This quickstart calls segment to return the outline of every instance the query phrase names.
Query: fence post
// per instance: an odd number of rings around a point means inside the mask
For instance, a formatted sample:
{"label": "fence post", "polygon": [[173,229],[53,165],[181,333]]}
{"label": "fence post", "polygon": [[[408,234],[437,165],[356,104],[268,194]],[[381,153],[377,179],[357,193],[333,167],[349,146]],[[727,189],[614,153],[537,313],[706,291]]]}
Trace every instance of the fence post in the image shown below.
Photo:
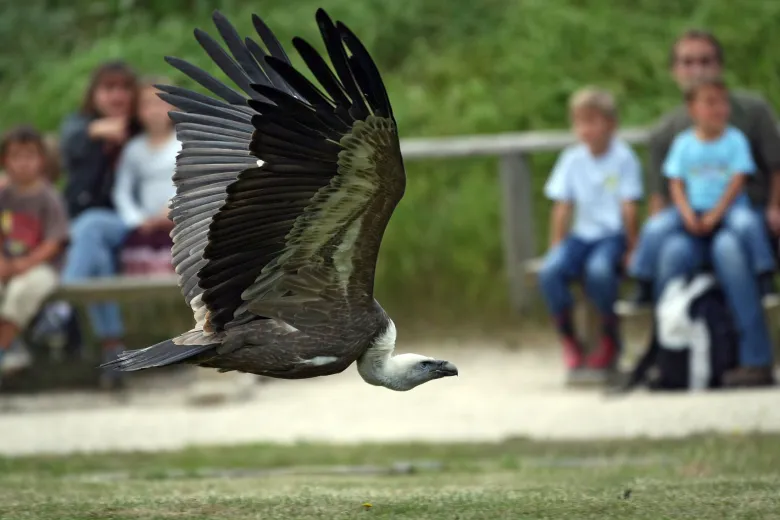
{"label": "fence post", "polygon": [[505,262],[509,283],[511,304],[516,311],[525,310],[530,302],[529,288],[527,287],[523,263],[535,256],[536,248],[532,201],[531,172],[524,155],[518,152],[500,156],[499,171],[503,202],[503,237],[505,256]]}

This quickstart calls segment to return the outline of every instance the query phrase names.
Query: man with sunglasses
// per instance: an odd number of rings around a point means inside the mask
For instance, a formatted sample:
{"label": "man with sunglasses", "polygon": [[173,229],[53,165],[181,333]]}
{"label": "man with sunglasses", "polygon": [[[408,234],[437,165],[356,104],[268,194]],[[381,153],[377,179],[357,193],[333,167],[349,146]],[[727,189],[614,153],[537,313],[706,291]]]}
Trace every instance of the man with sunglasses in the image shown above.
{"label": "man with sunglasses", "polygon": [[[752,359],[727,377],[725,383],[729,386],[758,386],[771,383],[771,343],[761,304],[761,297],[777,297],[773,281],[775,258],[751,258],[743,244],[757,233],[769,233],[775,245],[780,235],[780,134],[772,108],[761,96],[751,92],[730,91],[731,116],[729,123],[743,132],[748,139],[757,169],[749,178],[746,189],[755,212],[754,218],[745,219],[738,234],[723,233],[713,241],[710,260],[733,310],[741,338],[741,350]],[[692,246],[682,233],[670,233],[673,214],[669,205],[669,188],[661,170],[672,142],[678,133],[690,127],[692,123],[685,106],[681,104],[663,117],[653,131],[649,140],[648,190],[651,216],[643,226],[641,239],[653,244],[630,259],[628,273],[639,282],[639,290],[632,303],[649,304],[658,298],[667,281],[676,276],[689,273],[699,267],[691,254]],[[693,81],[701,77],[721,77],[724,56],[721,44],[710,32],[690,30],[678,37],[670,52],[670,69],[677,84],[683,91]]]}

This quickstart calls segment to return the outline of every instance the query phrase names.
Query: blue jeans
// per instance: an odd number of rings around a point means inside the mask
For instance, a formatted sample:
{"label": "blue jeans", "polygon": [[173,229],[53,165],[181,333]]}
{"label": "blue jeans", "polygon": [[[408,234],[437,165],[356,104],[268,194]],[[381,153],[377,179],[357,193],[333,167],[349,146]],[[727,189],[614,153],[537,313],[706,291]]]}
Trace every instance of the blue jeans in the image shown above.
{"label": "blue jeans", "polygon": [[[72,223],[71,228],[70,245],[67,251],[62,276],[62,283],[67,284],[94,277],[112,276],[117,273],[116,253],[129,231],[116,212],[103,208],[92,208],[81,213]],[[100,340],[121,338],[124,333],[119,306],[111,301],[105,303],[93,304],[88,307],[89,317],[94,334]]]}
{"label": "blue jeans", "polygon": [[623,234],[593,241],[587,241],[570,235],[547,253],[539,276],[540,290],[552,315],[559,315],[570,310],[573,304],[573,300],[569,286],[573,280],[582,278],[587,295],[603,315],[611,315],[617,298],[620,278],[620,261],[626,250],[626,240]]}
{"label": "blue jeans", "polygon": [[678,276],[690,276],[710,261],[718,281],[726,296],[740,335],[740,365],[750,367],[764,367],[772,364],[772,346],[759,291],[757,280],[752,270],[751,261],[742,241],[732,229],[722,228],[709,239],[694,237],[684,232],[675,232],[664,239],[658,258],[658,270],[655,279],[655,292],[658,296],[669,281]]}
{"label": "blue jeans", "polygon": [[[731,231],[737,236],[748,254],[749,266],[755,276],[771,272],[776,269],[775,257],[768,235],[768,231],[762,215],[759,211],[747,205],[735,204],[725,214],[722,223],[722,227]],[[650,217],[643,227],[631,262],[628,268],[628,274],[637,279],[650,281],[655,277],[659,252],[667,237],[675,232],[684,230],[682,218],[676,207],[671,206]]]}

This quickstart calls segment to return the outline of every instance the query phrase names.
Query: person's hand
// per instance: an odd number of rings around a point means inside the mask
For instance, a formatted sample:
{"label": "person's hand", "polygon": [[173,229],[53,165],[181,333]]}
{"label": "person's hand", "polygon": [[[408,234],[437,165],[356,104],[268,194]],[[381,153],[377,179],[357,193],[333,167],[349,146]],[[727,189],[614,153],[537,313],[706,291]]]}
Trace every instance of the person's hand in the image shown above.
{"label": "person's hand", "polygon": [[18,257],[10,260],[10,273],[9,277],[17,276],[25,273],[32,267],[32,263],[30,261],[27,257]]}
{"label": "person's hand", "polygon": [[122,143],[127,140],[128,134],[128,122],[126,117],[108,117],[96,120],[89,125],[88,130],[89,136],[95,139],[100,139],[117,144]]}
{"label": "person's hand", "polygon": [[657,193],[655,193],[650,196],[649,203],[649,213],[651,216],[654,215],[662,210],[666,207],[666,202],[663,196]]}
{"label": "person's hand", "polygon": [[152,232],[156,227],[155,222],[155,218],[152,217],[145,220],[137,227],[138,231],[143,234],[148,234]]}
{"label": "person's hand", "polygon": [[626,251],[623,256],[622,260],[622,264],[625,270],[627,271],[634,255],[636,249],[632,248]]}
{"label": "person's hand", "polygon": [[138,230],[143,234],[147,234],[159,229],[172,228],[172,222],[166,217],[158,216],[154,216],[147,219],[139,225]]}
{"label": "person's hand", "polygon": [[780,235],[780,206],[776,205],[769,205],[766,210],[766,216],[767,224],[771,232],[776,236]]}
{"label": "person's hand", "polygon": [[686,230],[693,235],[697,236],[702,234],[702,226],[701,222],[699,218],[695,213],[691,212],[683,215],[683,223]]}
{"label": "person's hand", "polygon": [[715,213],[711,211],[702,216],[700,220],[700,229],[703,234],[711,234],[718,225],[720,221],[720,216],[715,214]]}
{"label": "person's hand", "polygon": [[0,256],[0,279],[4,284],[12,275],[12,267],[11,260],[3,256]]}

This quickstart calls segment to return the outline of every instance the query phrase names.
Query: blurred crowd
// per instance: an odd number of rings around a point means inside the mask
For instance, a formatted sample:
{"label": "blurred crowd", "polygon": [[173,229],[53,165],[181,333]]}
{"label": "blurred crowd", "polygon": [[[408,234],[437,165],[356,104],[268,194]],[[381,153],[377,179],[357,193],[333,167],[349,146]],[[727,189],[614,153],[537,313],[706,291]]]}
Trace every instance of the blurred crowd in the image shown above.
{"label": "blurred crowd", "polygon": [[[566,366],[572,379],[587,379],[613,371],[622,349],[617,302],[621,278],[633,278],[638,291],[627,304],[652,307],[654,320],[645,368],[637,367],[636,377],[654,362],[658,370],[651,384],[663,389],[760,386],[774,385],[773,344],[763,306],[779,300],[775,283],[780,235],[780,134],[774,110],[760,94],[733,88],[723,80],[725,50],[715,35],[698,29],[683,32],[670,46],[669,69],[681,92],[679,105],[662,116],[650,133],[648,161],[644,169],[631,146],[617,135],[618,107],[611,93],[601,88],[585,88],[573,94],[569,107],[573,130],[579,142],[563,150],[545,186],[545,195],[553,201],[550,245],[539,274],[541,290],[561,339]],[[573,298],[568,288],[572,282],[580,282],[599,315],[597,345],[584,345],[573,321]],[[640,228],[637,204],[648,194],[650,215]]]}
{"label": "blurred crowd", "polygon": [[[43,305],[61,283],[76,283],[95,277],[173,274],[168,202],[175,193],[172,177],[180,145],[167,112],[174,108],[159,97],[155,84],[170,83],[165,77],[140,77],[130,65],[120,60],[100,64],[91,75],[80,106],[64,119],[56,140],[48,140],[29,124],[8,129],[0,142],[0,165],[3,171],[0,190],[2,253],[0,257],[0,367],[7,372],[29,362],[29,354],[22,340],[24,332],[37,325],[61,326],[72,314],[64,301]],[[122,316],[118,304],[107,302],[88,307],[89,326],[102,347],[103,361],[110,361],[124,348]],[[118,372],[103,371],[102,384],[113,389],[122,385]]]}
{"label": "blurred crowd", "polygon": [[[627,276],[638,283],[633,304],[682,309],[687,316],[700,311],[702,323],[719,322],[709,330],[711,353],[733,344],[734,353],[724,352],[726,362],[706,368],[712,376],[704,386],[761,386],[773,384],[773,348],[761,301],[778,295],[774,284],[780,235],[780,135],[772,107],[757,93],[734,90],[723,81],[724,50],[715,35],[702,31],[686,31],[671,45],[669,71],[681,90],[681,104],[663,116],[651,133],[648,164],[644,169],[632,148],[617,135],[619,109],[610,91],[589,87],[572,94],[569,110],[577,143],[563,150],[544,188],[552,203],[550,246],[540,272],[540,288],[561,339],[566,366],[571,376],[612,371],[623,348],[616,305],[620,280]],[[174,108],[159,97],[155,84],[171,83],[164,77],[139,77],[127,62],[109,61],[94,69],[80,106],[63,120],[56,142],[48,142],[34,127],[20,126],[8,130],[0,142],[0,164],[5,172],[0,189],[0,230],[3,250],[0,256],[0,368],[11,369],[23,350],[22,333],[40,323],[61,320],[70,313],[61,301],[43,305],[60,283],[76,283],[95,277],[172,274],[169,201],[175,193],[172,177],[180,145],[167,112]],[[88,306],[89,328],[100,343],[104,362],[114,359],[124,347],[125,330],[119,305],[104,301]],[[666,290],[674,280],[688,279],[705,271],[715,275],[724,301],[722,319],[717,303],[702,311],[666,303],[686,298]],[[568,287],[578,280],[600,314],[600,339],[590,348],[582,343],[573,321],[573,299]],[[681,348],[668,342],[697,343],[690,325],[656,312],[652,341],[669,351]],[[122,387],[120,373],[104,369],[101,380],[106,388]],[[636,204],[649,195],[650,217],[640,229]]]}

